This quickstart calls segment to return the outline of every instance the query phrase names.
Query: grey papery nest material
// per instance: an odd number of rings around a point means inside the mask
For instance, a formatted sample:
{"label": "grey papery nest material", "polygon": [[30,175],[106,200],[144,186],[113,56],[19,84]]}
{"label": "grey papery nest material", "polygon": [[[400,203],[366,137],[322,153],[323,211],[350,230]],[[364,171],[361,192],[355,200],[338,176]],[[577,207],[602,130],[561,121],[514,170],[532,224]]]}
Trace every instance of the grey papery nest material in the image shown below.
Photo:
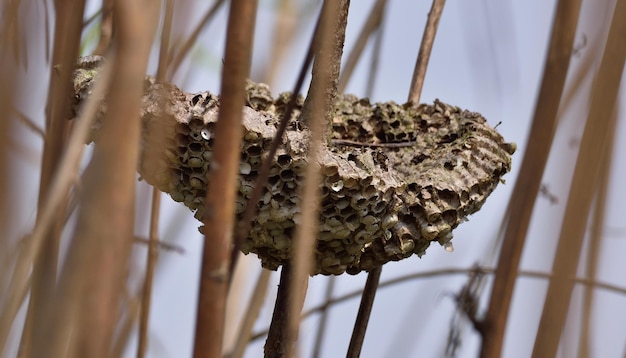
{"label": "grey papery nest material", "polygon": [[[321,208],[313,274],[357,273],[370,270],[389,261],[396,261],[415,255],[422,256],[433,240],[445,246],[452,238],[452,230],[479,209],[510,168],[515,145],[504,140],[480,114],[436,101],[431,105],[401,105],[391,102],[370,104],[369,100],[341,94],[337,99],[333,121],[332,139],[321,151],[318,163],[307,163],[309,132],[298,120],[304,99],[298,97],[298,105],[271,169],[265,192],[258,204],[258,213],[241,249],[245,253],[256,253],[261,260],[263,267],[274,270],[289,259],[301,205],[299,193],[306,165],[318,165],[324,178],[321,190]],[[202,221],[205,212],[204,200],[210,185],[206,179],[211,166],[214,127],[219,109],[219,97],[208,92],[186,93],[170,83],[159,84],[147,76],[143,100],[142,119],[144,124],[142,154],[138,171],[143,179],[193,210],[197,219]],[[247,86],[247,104],[243,112],[244,139],[242,148],[236,212],[241,217],[259,170],[291,95],[285,92],[274,99],[266,85],[249,82]],[[86,59],[75,73],[75,91],[78,105],[89,93],[97,68],[93,59]],[[97,141],[97,127],[93,133]],[[107,109],[103,101],[102,112]]]}

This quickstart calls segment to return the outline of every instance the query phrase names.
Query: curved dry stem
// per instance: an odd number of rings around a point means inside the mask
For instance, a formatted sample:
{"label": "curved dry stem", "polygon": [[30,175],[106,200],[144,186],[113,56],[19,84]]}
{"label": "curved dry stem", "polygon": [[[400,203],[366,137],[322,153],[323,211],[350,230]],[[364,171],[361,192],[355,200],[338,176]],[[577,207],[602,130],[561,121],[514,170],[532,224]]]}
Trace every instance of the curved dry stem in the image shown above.
{"label": "curved dry stem", "polygon": [[428,16],[427,22],[418,54],[410,88],[408,99],[408,101],[418,104],[419,102],[426,72],[438,25],[445,3],[445,0],[433,0],[432,6]]}

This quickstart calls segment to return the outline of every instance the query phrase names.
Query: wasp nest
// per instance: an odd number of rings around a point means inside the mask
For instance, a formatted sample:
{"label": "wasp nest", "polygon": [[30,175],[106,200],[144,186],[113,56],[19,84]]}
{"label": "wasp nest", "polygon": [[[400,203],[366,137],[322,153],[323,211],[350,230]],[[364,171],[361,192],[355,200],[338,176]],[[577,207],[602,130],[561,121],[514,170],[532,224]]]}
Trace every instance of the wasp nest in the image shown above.
{"label": "wasp nest", "polygon": [[[452,238],[452,230],[479,209],[510,167],[510,157],[515,149],[514,144],[506,143],[481,115],[436,101],[431,105],[399,105],[392,102],[371,104],[368,100],[339,95],[333,119],[333,139],[323,149],[318,163],[306,163],[309,131],[297,123],[303,100],[299,98],[297,110],[272,166],[264,195],[257,204],[258,213],[242,248],[243,253],[256,253],[265,268],[275,269],[290,258],[293,237],[300,213],[300,190],[306,165],[317,165],[324,175],[314,273],[330,274],[353,273],[370,270],[389,261],[401,260],[415,254],[421,256],[433,240],[445,246]],[[214,129],[219,107],[219,98],[207,92],[193,94],[183,92],[172,84],[158,84],[147,77],[143,108],[143,152],[139,170],[142,178],[193,210],[198,221],[203,219],[205,194],[210,185],[206,180],[211,164]],[[275,100],[266,85],[249,83],[247,87],[247,103],[243,115],[244,138],[242,148],[236,212],[241,215],[252,191],[261,163],[264,159],[291,94],[282,94]],[[82,98],[90,81],[81,80],[74,88]]]}

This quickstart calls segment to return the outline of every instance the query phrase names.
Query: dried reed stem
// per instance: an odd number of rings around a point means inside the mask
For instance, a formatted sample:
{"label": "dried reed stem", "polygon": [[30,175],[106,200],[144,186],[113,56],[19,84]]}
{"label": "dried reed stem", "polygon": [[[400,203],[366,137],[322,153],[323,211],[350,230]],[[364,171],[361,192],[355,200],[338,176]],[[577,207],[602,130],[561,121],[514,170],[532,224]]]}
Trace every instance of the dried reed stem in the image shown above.
{"label": "dried reed stem", "polygon": [[197,317],[194,346],[194,357],[221,357],[224,331],[227,292],[228,294],[230,256],[233,242],[233,229],[235,225],[235,206],[242,134],[241,118],[245,100],[245,82],[250,70],[251,52],[257,5],[257,0],[234,0],[231,4],[228,22],[227,36],[221,93],[221,104],[215,133],[214,158],[208,180],[210,187],[207,193],[206,202],[205,237],[201,270]]}
{"label": "dried reed stem", "polygon": [[[432,271],[421,272],[403,275],[386,281],[380,282],[378,289],[387,288],[410,281],[424,278],[443,277],[453,275],[491,275],[495,273],[496,269],[487,267],[474,267],[470,268],[462,268],[440,269]],[[362,296],[364,290],[360,289],[333,298],[309,309],[302,314],[301,319],[308,318],[314,314],[322,312],[331,306],[351,300]],[[588,278],[576,277],[569,278],[576,284],[581,285],[595,289],[600,289],[617,294],[626,295],[626,288]],[[551,273],[535,271],[520,271],[518,276],[523,277],[545,279],[549,280],[552,276]],[[262,338],[268,335],[268,329],[253,334],[250,339],[251,342]]]}
{"label": "dried reed stem", "polygon": [[[155,269],[158,256],[158,234],[161,193],[157,188],[153,188],[152,191],[150,221],[147,256],[146,263],[146,270],[141,297],[141,304],[139,308],[139,326],[137,350],[137,357],[144,357],[148,346],[148,332],[152,293]],[[170,40],[174,4],[173,0],[166,0],[165,4],[163,25],[161,35],[161,39],[159,57],[159,62],[157,70],[156,80],[159,82],[164,82],[167,68],[167,57]]]}
{"label": "dried reed stem", "polygon": [[210,21],[215,15],[219,9],[225,2],[225,0],[217,0],[203,17],[192,33],[183,45],[178,53],[174,56],[173,49],[169,57],[170,71],[169,77],[173,77],[175,73],[179,68],[185,58],[196,43],[199,36],[208,25]]}
{"label": "dried reed stem", "polygon": [[573,49],[581,2],[580,0],[560,0],[556,9],[551,38],[541,86],[538,96],[532,125],[520,171],[509,205],[511,214],[506,220],[504,238],[498,262],[496,275],[490,297],[488,311],[480,327],[483,340],[481,350],[481,358],[500,357],[512,294],[518,271],[519,264],[531,215],[539,188],[558,121],[557,114]]}
{"label": "dried reed stem", "polygon": [[370,11],[369,15],[361,30],[356,42],[345,63],[342,67],[341,75],[339,79],[338,92],[343,93],[359,61],[367,43],[373,34],[378,30],[383,18],[384,11],[388,0],[377,0]]}
{"label": "dried reed stem", "polygon": [[433,0],[432,6],[427,19],[427,23],[423,35],[415,66],[409,93],[408,101],[418,104],[419,102],[429,60],[440,18],[445,4],[445,0]]}
{"label": "dried reed stem", "polygon": [[581,143],[562,226],[552,271],[553,275],[548,290],[533,352],[533,356],[556,356],[567,314],[574,284],[568,277],[575,275],[583,245],[587,221],[594,195],[599,181],[601,163],[607,158],[607,144],[615,133],[610,130],[615,126],[616,117],[612,115],[617,98],[626,59],[626,43],[624,39],[626,32],[626,0],[618,0],[615,7],[601,63],[593,84],[590,109]]}
{"label": "dried reed stem", "polygon": [[263,305],[264,300],[266,296],[271,271],[263,269],[260,274],[252,294],[241,324],[234,347],[231,354],[228,355],[229,358],[242,358],[246,348],[249,343],[253,327],[256,320]]}
{"label": "dried reed stem", "polygon": [[379,286],[380,277],[382,270],[382,266],[380,266],[369,272],[364,290],[363,291],[361,302],[353,330],[348,350],[346,357],[352,358],[356,358],[360,357],[365,335],[376,293]]}
{"label": "dried reed stem", "polygon": [[113,20],[113,8],[114,0],[103,0],[101,10],[102,19],[100,25],[100,34],[99,41],[94,50],[93,55],[103,56],[107,53],[110,48],[113,36],[114,23]]}

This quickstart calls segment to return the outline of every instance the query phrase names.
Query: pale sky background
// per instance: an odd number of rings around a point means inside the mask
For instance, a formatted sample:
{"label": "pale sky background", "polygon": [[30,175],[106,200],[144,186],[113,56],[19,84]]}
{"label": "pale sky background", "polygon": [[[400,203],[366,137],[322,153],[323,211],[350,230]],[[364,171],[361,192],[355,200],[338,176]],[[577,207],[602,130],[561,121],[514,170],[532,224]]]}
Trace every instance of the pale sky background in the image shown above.
{"label": "pale sky background", "polygon": [[[542,73],[555,4],[555,0],[448,0],[443,12],[422,94],[422,102],[432,102],[435,98],[483,114],[492,125],[502,122],[498,129],[507,140],[518,143],[512,172],[506,175],[507,184],[499,186],[480,211],[454,231],[454,252],[448,253],[438,245],[432,245],[422,259],[414,257],[384,266],[381,281],[409,273],[448,268],[466,268],[477,262],[489,265],[494,240],[520,165]],[[378,291],[361,357],[440,357],[444,355],[449,325],[454,309],[453,295],[467,281],[464,275],[410,281]],[[191,357],[202,236],[196,231],[199,224],[185,207],[163,195],[160,233],[162,240],[182,246],[186,253],[162,252],[154,289],[150,329],[149,357]],[[538,198],[521,269],[550,271],[568,188],[587,106],[585,94],[574,99],[580,110],[565,112],[544,180],[552,193],[560,200],[554,205],[543,197]],[[389,0],[385,21],[382,51],[372,101],[405,102],[430,1]],[[626,170],[620,154],[626,150],[624,123],[619,123],[607,220],[608,225],[599,272],[599,280],[625,287],[623,255],[626,251],[626,226],[620,204],[626,197],[620,181]],[[547,285],[545,280],[521,278],[517,284],[503,353],[505,357],[529,357],[531,352]],[[187,91],[209,90],[219,92],[221,58],[224,47],[227,8],[223,8],[216,19],[200,38],[193,58],[174,80]],[[592,348],[595,356],[609,357],[623,355],[626,338],[626,297],[597,289],[595,298]],[[273,84],[274,93],[290,90],[303,59],[321,1],[295,1],[297,9],[309,9],[297,19],[303,25],[296,36],[298,42],[282,62],[279,76]],[[354,299],[332,307],[321,357],[345,357],[359,301]],[[268,58],[272,40],[275,1],[260,0],[252,72],[255,80]],[[346,58],[374,1],[370,0],[352,0],[344,54]],[[39,167],[41,144],[33,140],[22,145],[20,176],[37,178]],[[230,301],[233,305],[244,304],[259,272],[260,263],[253,254],[242,260],[246,265],[244,277],[248,281]],[[369,72],[370,44],[355,72],[346,92],[363,95]],[[190,31],[213,1],[189,1],[192,12],[176,14],[179,27]],[[466,325],[457,357],[476,357],[480,346],[480,337]],[[586,43],[572,63],[574,69],[598,43],[596,30],[587,25],[587,30],[576,37],[578,44]],[[318,319],[315,315],[304,321],[299,342],[303,358],[309,356]],[[366,274],[339,276],[335,286],[335,296],[363,288]],[[305,309],[321,303],[328,278],[319,275],[311,279]],[[273,277],[265,307],[256,325],[255,332],[266,328],[270,321],[278,278],[277,272]],[[34,220],[37,192],[23,193],[25,202],[34,203],[25,209],[24,221],[16,225],[17,230],[27,231]],[[137,233],[146,236],[149,210],[144,201],[138,204]],[[575,356],[578,331],[566,333],[572,347],[561,351],[561,356]],[[249,346],[246,357],[261,357],[264,343],[262,338]],[[24,109],[27,115],[43,124],[42,108],[34,106]],[[586,1],[582,13],[607,13],[606,9]],[[137,195],[142,198],[149,196],[150,187],[140,182]],[[125,356],[134,357],[136,348],[134,340]],[[136,249],[138,259],[144,260],[145,246]],[[45,97],[47,86],[41,86],[35,96]],[[572,309],[580,308],[579,294],[572,302]],[[626,103],[623,89],[619,101]],[[92,1],[88,9],[95,9],[97,4]],[[154,73],[155,62],[149,67]]]}

